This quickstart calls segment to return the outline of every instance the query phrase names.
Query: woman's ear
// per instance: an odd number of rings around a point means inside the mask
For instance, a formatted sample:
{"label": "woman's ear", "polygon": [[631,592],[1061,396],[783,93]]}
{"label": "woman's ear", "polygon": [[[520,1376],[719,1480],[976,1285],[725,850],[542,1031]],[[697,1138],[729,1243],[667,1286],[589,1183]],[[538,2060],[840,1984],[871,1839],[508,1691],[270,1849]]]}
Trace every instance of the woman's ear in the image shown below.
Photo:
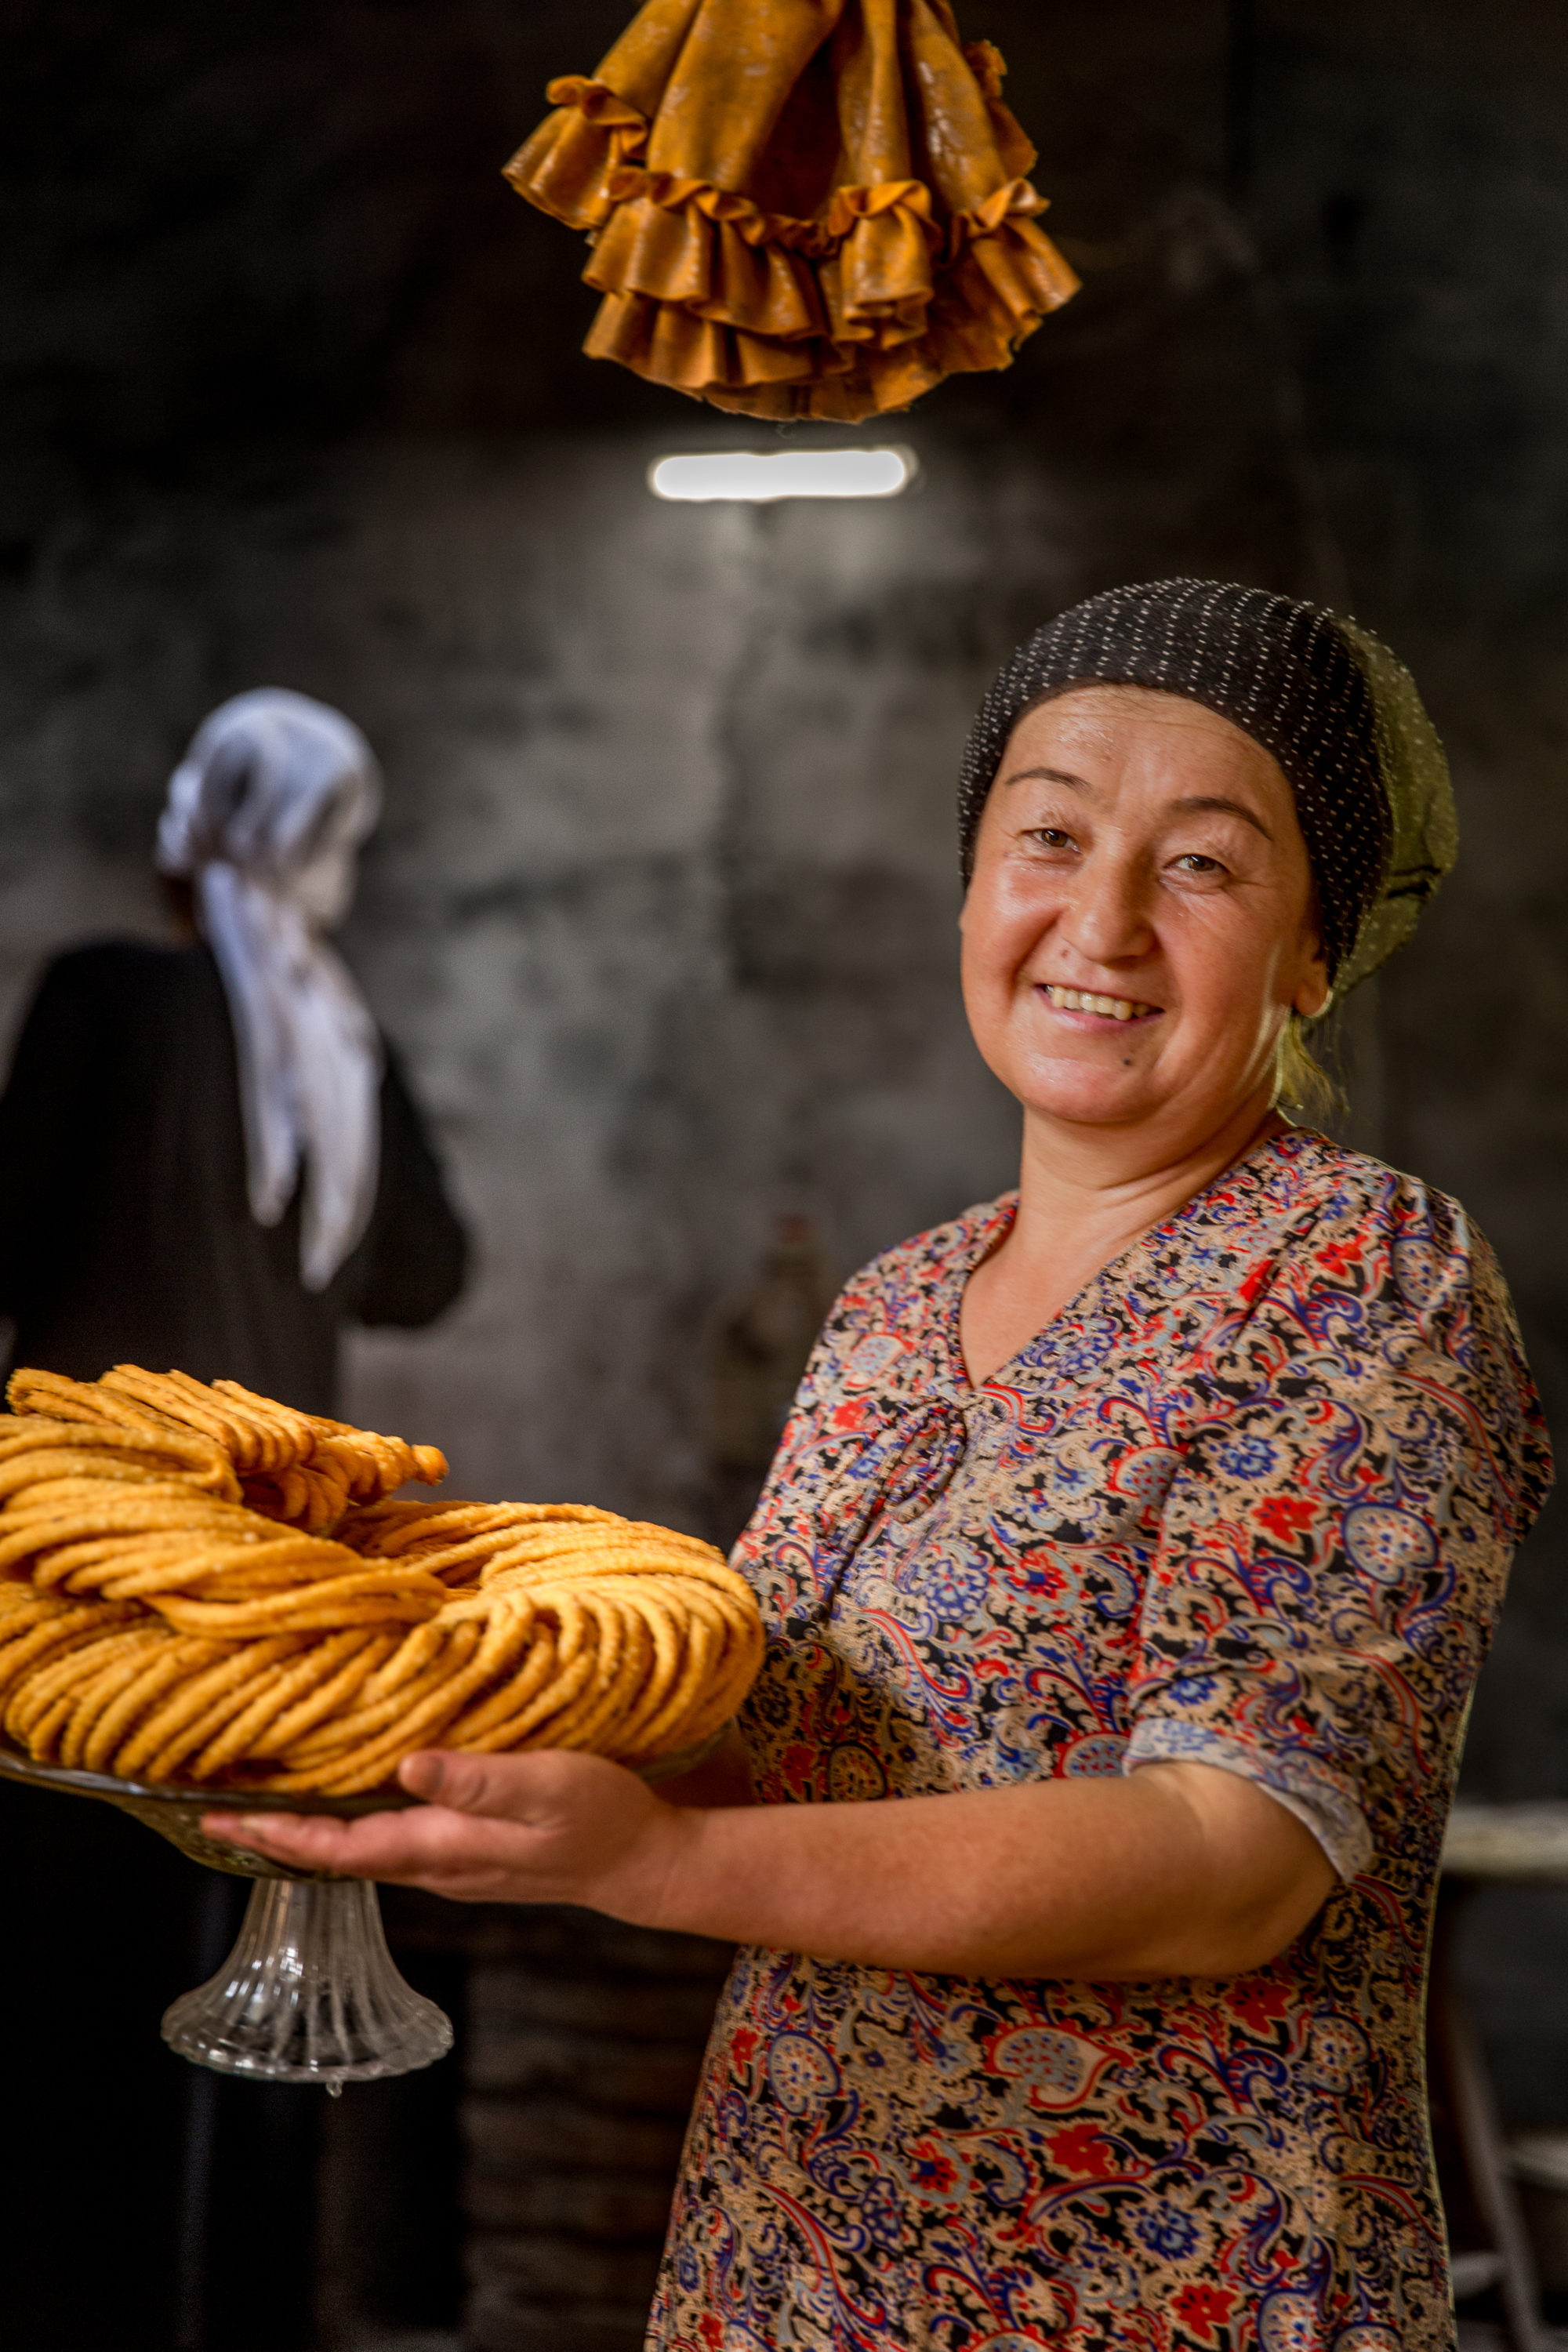
{"label": "woman's ear", "polygon": [[1314,1020],[1326,1010],[1333,990],[1325,947],[1320,899],[1315,884],[1311,887],[1299,937],[1300,960],[1296,983],[1290,998],[1293,1013],[1306,1020]]}
{"label": "woman's ear", "polygon": [[1293,1010],[1306,1019],[1316,1019],[1325,1009],[1331,994],[1331,985],[1325,956],[1320,944],[1299,981],[1292,1000]]}

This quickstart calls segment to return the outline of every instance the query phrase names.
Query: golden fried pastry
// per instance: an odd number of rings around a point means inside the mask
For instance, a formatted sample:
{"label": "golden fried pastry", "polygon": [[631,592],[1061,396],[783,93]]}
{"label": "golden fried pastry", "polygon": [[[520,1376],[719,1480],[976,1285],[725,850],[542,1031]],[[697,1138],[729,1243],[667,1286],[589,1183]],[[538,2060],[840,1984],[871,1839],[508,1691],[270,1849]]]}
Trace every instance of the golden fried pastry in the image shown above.
{"label": "golden fried pastry", "polygon": [[693,1538],[586,1506],[416,1502],[395,1493],[410,1479],[437,1484],[447,1468],[439,1452],[293,1410],[233,1384],[121,1365],[90,1384],[25,1369],[12,1375],[12,1419],[0,1423],[0,1730],[37,1759],[147,1781],[350,1795],[391,1782],[402,1757],[425,1745],[480,1750],[574,1747],[637,1765],[699,1744],[733,1714],[761,1663],[762,1628],[749,1588],[712,1548]]}

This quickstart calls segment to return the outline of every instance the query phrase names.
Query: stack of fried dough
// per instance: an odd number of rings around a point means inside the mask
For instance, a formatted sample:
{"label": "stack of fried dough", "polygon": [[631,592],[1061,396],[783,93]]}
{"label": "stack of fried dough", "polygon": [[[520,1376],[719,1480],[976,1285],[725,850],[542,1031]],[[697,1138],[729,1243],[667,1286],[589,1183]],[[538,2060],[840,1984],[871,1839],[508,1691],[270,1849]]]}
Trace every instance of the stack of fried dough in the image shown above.
{"label": "stack of fried dough", "polygon": [[411,1479],[435,1485],[447,1470],[440,1453],[289,1409],[237,1386],[121,1366],[91,1384],[20,1370],[7,1390],[14,1417],[0,1419],[0,1733],[37,1759],[144,1781],[348,1796],[388,1784],[402,1757],[424,1746],[489,1751],[568,1747],[639,1766],[700,1744],[732,1715],[761,1662],[762,1629],[750,1591],[713,1549],[695,1538],[588,1507],[401,1501],[393,1491]]}

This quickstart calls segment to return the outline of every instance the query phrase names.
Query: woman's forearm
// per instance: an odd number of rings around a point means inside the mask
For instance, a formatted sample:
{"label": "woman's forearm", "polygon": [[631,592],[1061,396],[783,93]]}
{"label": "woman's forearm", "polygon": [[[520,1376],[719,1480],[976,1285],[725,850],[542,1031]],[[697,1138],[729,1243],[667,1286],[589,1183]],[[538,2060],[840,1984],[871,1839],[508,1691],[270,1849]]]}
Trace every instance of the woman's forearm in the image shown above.
{"label": "woman's forearm", "polygon": [[574,1904],[640,1924],[872,1965],[961,1975],[1107,1978],[1229,1974],[1264,1963],[1298,1934],[1329,1892],[1332,1872],[1310,1832],[1257,1785],[1203,1764],[1148,1766],[1129,1779],[1066,1780],[868,1803],[762,1806],[745,1803],[746,1783],[717,1777],[743,1801],[704,1804],[694,1779],[668,1803],[630,1774],[595,1758],[558,1754],[489,1758],[428,1752],[403,1767],[405,1784],[430,1801],[425,1807],[359,1819],[213,1817],[212,1830],[291,1864],[416,1885],[458,1899]]}
{"label": "woman's forearm", "polygon": [[874,1965],[971,1975],[1100,1978],[1227,1974],[1265,1962],[1300,1932],[1328,1894],[1333,1873],[1310,1832],[1257,1786],[1206,1767],[1150,1767],[1125,1780],[1060,1781],[877,1803],[703,1811],[684,1815],[669,1839],[670,1861],[650,1924]]}

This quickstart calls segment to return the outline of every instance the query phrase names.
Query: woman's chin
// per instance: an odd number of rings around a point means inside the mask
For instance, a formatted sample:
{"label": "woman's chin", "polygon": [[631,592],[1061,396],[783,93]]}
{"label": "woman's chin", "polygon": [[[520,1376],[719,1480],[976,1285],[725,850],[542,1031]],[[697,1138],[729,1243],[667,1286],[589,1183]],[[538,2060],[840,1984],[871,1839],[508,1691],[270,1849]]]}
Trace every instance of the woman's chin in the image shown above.
{"label": "woman's chin", "polygon": [[1150,1073],[1120,1069],[1112,1071],[1058,1065],[1045,1073],[1034,1071],[1026,1087],[1017,1090],[1027,1112],[1036,1118],[1075,1127],[1124,1128],[1153,1118],[1168,1109],[1168,1092],[1155,1084]]}

